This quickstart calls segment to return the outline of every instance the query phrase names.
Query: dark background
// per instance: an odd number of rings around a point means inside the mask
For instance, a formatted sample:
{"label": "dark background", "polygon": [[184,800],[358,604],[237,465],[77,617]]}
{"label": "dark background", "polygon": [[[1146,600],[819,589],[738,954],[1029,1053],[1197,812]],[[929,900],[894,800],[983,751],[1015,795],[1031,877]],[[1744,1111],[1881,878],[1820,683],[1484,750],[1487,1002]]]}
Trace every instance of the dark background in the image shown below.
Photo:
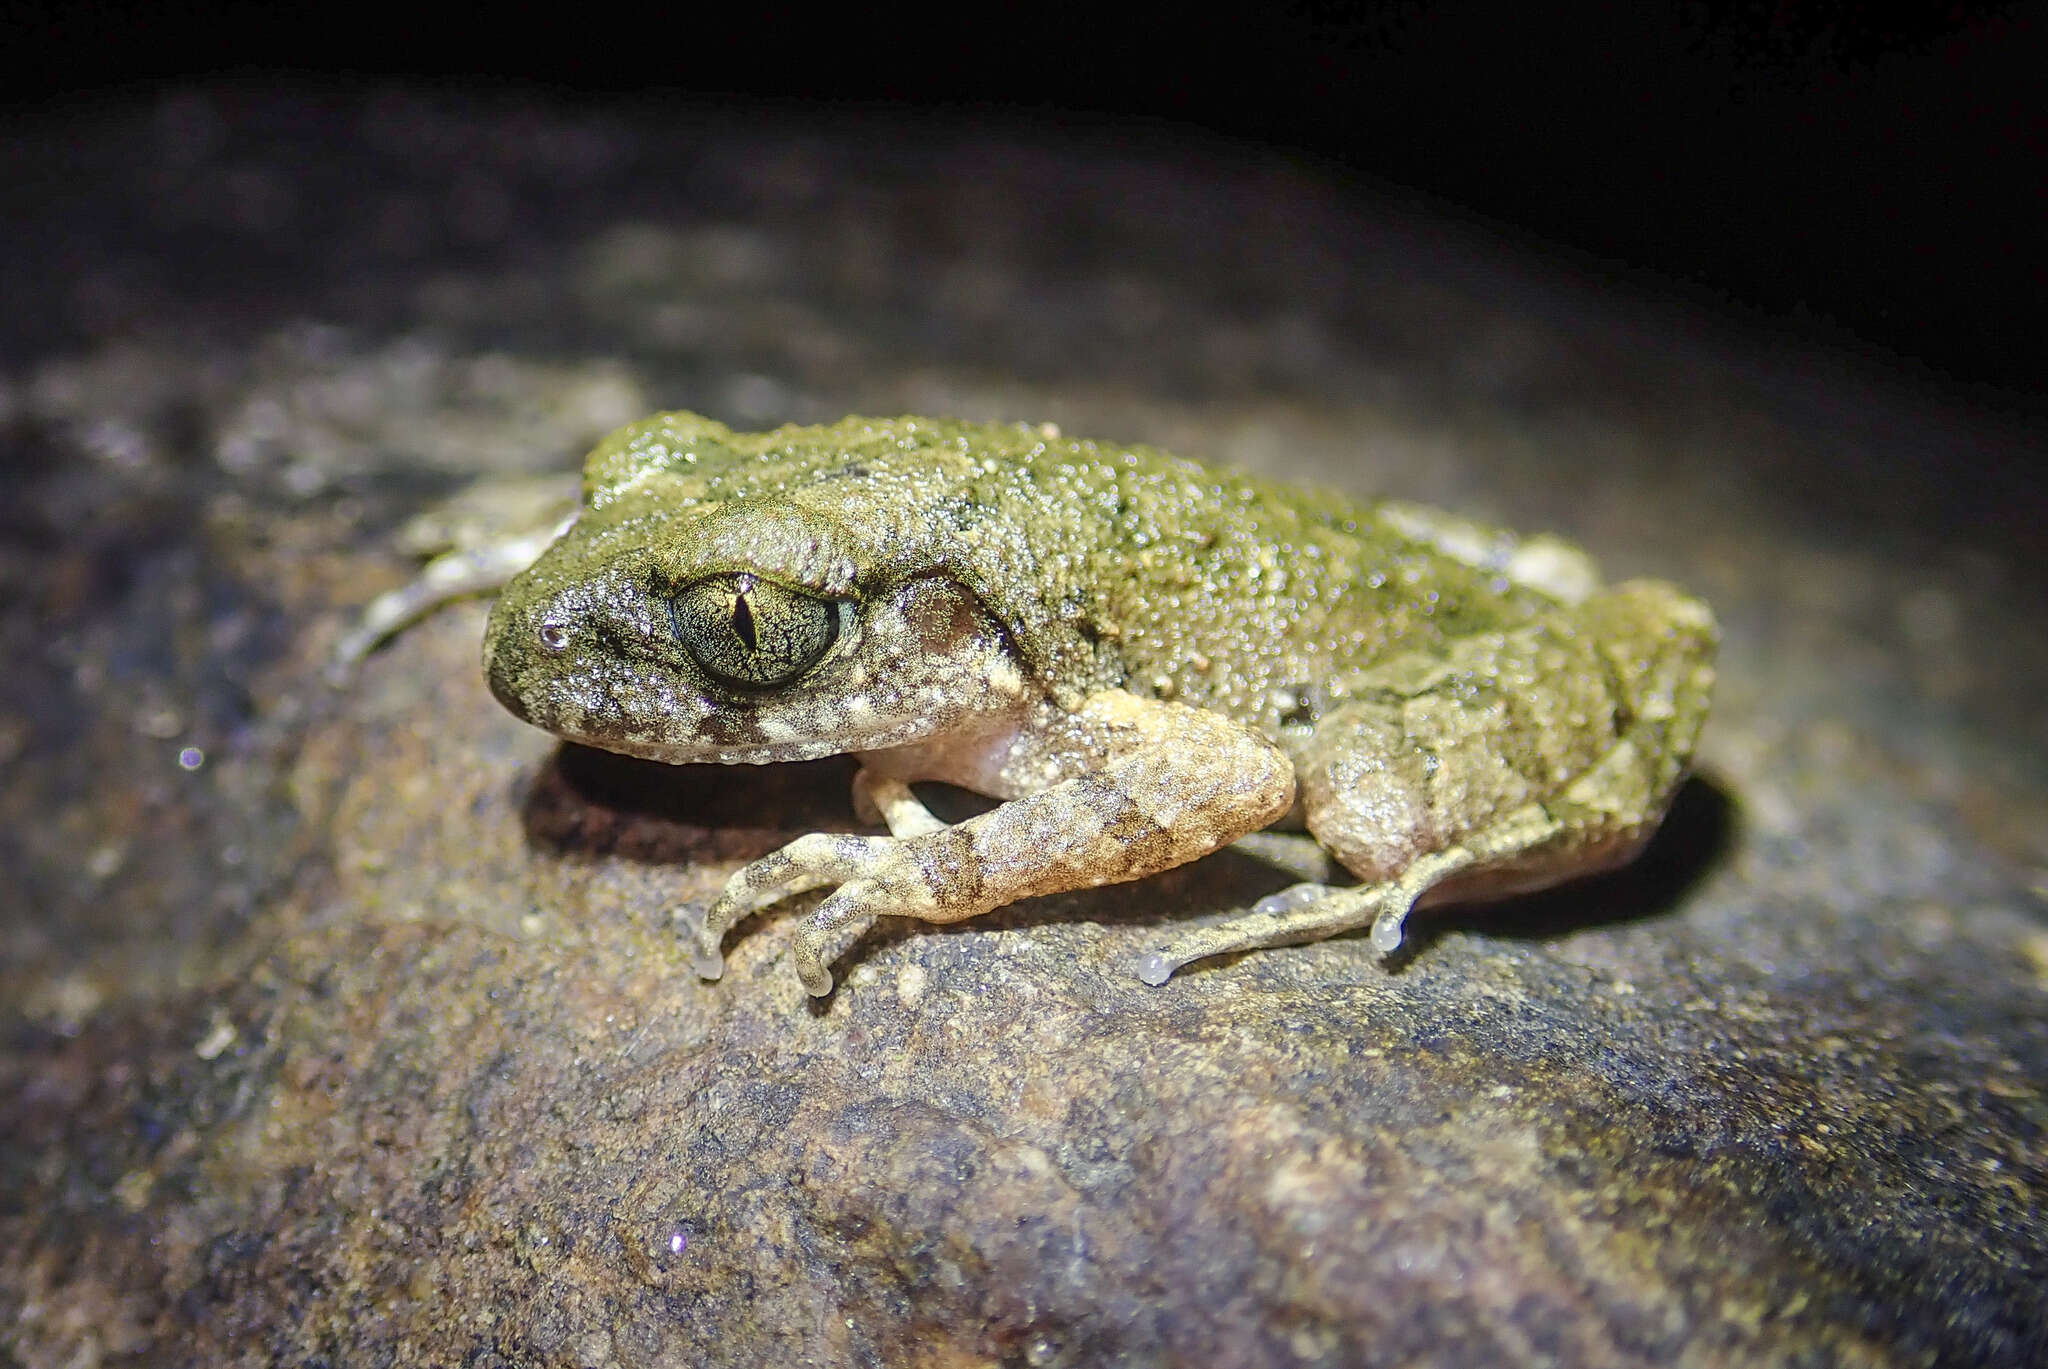
{"label": "dark background", "polygon": [[1292,4],[1216,18],[1081,8],[961,6],[948,13],[669,8],[655,21],[596,6],[443,11],[326,6],[311,14],[269,4],[0,3],[0,115],[45,120],[164,85],[204,80],[353,84],[406,78],[571,102],[737,95],[815,105],[910,107],[943,119],[988,118],[1111,137],[1133,117],[1336,166],[1426,203],[1579,255],[1582,264],[1862,352],[1914,379],[2008,409],[2048,414],[2042,321],[2048,314],[2048,3],[1867,4],[1716,0],[1537,6],[1498,3]]}

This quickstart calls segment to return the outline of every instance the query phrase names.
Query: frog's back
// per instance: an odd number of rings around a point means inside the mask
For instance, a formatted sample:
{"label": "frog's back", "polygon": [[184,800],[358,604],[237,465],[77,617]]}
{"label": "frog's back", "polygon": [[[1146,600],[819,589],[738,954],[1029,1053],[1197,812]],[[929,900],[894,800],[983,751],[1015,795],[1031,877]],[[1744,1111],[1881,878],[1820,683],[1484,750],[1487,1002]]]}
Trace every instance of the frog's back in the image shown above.
{"label": "frog's back", "polygon": [[1439,654],[1447,641],[1508,628],[1558,606],[1559,599],[1526,573],[1534,561],[1556,556],[1573,563],[1558,579],[1592,586],[1591,568],[1575,553],[1547,541],[1539,558],[1513,535],[1405,505],[1362,500],[1194,462],[1142,447],[1077,442],[1050,444],[1023,462],[1036,515],[1030,520],[1047,587],[1065,601],[1059,624],[1093,647],[1100,665],[1095,683],[1214,708],[1280,738],[1303,729],[1346,692],[1347,682],[1396,654]]}
{"label": "frog's back", "polygon": [[1270,481],[1144,447],[1064,438],[1050,428],[919,418],[848,418],[834,424],[745,434],[688,413],[666,413],[617,432],[592,454],[585,469],[585,516],[621,524],[744,499],[781,499],[848,530],[875,550],[874,574],[944,570],[972,588],[1011,632],[1027,664],[1067,700],[1106,686],[1210,707],[1277,735],[1298,729],[1344,690],[1344,679],[1400,652],[1438,650],[1446,640],[1506,626],[1555,603],[1508,572],[1515,539],[1466,523],[1447,541],[1420,511]]}

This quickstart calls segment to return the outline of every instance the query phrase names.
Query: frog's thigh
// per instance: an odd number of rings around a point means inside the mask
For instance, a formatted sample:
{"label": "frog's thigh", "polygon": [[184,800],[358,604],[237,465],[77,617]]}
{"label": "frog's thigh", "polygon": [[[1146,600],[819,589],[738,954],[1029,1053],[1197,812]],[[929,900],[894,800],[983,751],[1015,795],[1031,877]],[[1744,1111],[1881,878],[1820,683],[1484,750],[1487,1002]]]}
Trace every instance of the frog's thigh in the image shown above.
{"label": "frog's thigh", "polygon": [[[1459,875],[1460,886],[1532,887],[1582,872],[1655,825],[1690,756],[1710,683],[1711,623],[1702,609],[1654,582],[1631,582],[1512,630],[1458,640],[1438,656],[1397,658],[1362,676],[1351,701],[1321,720],[1299,763],[1306,825],[1359,878],[1369,883],[1394,879],[1425,854],[1459,846],[1488,848],[1482,869]],[[1497,841],[1486,835],[1497,827],[1526,832],[1522,810],[1532,803],[1548,805],[1559,830],[1543,842]]]}
{"label": "frog's thigh", "polygon": [[1540,887],[1625,860],[1656,823],[1697,730],[1697,710],[1645,706],[1646,696],[1674,693],[1669,683],[1702,668],[1698,645],[1679,641],[1668,665],[1631,681],[1602,663],[1603,640],[1574,623],[1539,621],[1519,630],[1462,641],[1441,659],[1395,660],[1365,680],[1360,697],[1324,718],[1297,766],[1309,830],[1363,881],[1358,888],[1326,891],[1307,885],[1274,897],[1244,916],[1198,930],[1139,961],[1139,976],[1155,984],[1191,960],[1260,947],[1319,939],[1370,924],[1382,953],[1399,946],[1405,916],[1423,895],[1499,894]]}
{"label": "frog's thigh", "polygon": [[1212,956],[1323,938],[1370,925],[1375,949],[1389,953],[1401,943],[1406,915],[1429,890],[1503,866],[1537,862],[1567,836],[1567,827],[1535,796],[1540,788],[1516,769],[1513,756],[1486,746],[1482,721],[1422,706],[1412,697],[1358,703],[1325,718],[1300,770],[1306,820],[1311,832],[1364,882],[1351,889],[1302,884],[1262,901],[1248,913],[1192,931],[1137,961],[1136,973],[1149,984],[1162,984],[1179,966]]}

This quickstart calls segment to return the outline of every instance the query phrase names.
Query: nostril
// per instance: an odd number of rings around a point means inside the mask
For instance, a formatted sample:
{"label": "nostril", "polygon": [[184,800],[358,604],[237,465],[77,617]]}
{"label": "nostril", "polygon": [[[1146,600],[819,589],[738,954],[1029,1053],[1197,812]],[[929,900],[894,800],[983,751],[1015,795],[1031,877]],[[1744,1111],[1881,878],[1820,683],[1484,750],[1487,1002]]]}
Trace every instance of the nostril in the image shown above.
{"label": "nostril", "polygon": [[570,639],[570,634],[566,625],[551,619],[542,621],[538,628],[537,634],[542,647],[551,653],[559,654],[567,649]]}

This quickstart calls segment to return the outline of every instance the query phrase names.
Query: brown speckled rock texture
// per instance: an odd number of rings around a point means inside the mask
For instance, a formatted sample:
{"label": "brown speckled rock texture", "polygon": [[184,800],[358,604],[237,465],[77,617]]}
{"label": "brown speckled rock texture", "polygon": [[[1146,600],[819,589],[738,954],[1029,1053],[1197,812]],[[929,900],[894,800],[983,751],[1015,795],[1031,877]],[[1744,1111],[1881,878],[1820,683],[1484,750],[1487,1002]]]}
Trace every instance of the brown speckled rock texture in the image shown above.
{"label": "brown speckled rock texture", "polygon": [[[680,109],[644,119],[381,95],[344,101],[208,91],[11,125],[0,140],[0,648],[0,1364],[22,1365],[2019,1365],[2048,1357],[2048,681],[2039,435],[1827,357],[1648,303],[1239,150]],[[321,669],[355,609],[412,573],[406,521],[482,479],[568,470],[607,427],[670,405],[748,425],[903,410],[1038,420],[1568,534],[1621,574],[1667,575],[1707,595],[1726,627],[1720,696],[1696,779],[1637,866],[1532,900],[1431,914],[1390,964],[1357,936],[1208,966],[1148,990],[1124,966],[1170,922],[1233,908],[1287,879],[1235,852],[1142,884],[1041,901],[951,928],[885,927],[842,962],[837,994],[814,1005],[787,972],[788,911],[735,935],[724,982],[698,983],[667,914],[796,832],[852,827],[847,765],[672,769],[560,747],[495,708],[476,668],[482,605],[457,605],[398,638],[337,691]]]}

